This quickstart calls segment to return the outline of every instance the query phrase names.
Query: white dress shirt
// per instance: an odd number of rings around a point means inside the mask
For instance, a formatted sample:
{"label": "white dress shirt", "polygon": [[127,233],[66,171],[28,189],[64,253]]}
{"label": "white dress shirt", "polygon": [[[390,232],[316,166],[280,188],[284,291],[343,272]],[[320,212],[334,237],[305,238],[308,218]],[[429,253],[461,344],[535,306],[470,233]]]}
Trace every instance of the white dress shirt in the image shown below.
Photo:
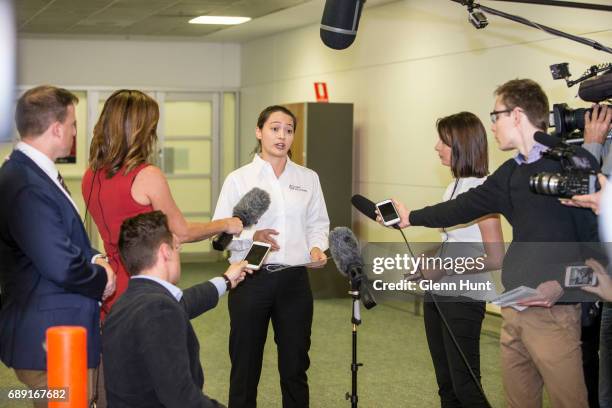
{"label": "white dress shirt", "polygon": [[74,207],[77,213],[80,213],[75,203],[72,198],[59,182],[58,178],[59,172],[54,163],[50,158],[29,144],[22,142],[18,142],[15,148],[27,156],[42,170],[46,173],[53,183],[57,185]]}
{"label": "white dress shirt", "polygon": [[271,201],[270,206],[255,225],[244,229],[240,236],[234,238],[228,248],[231,252],[230,262],[240,262],[246,255],[253,241],[254,234],[257,230],[268,229],[275,229],[280,234],[272,236],[281,249],[269,253],[264,263],[295,265],[310,262],[310,251],[317,246],[324,252],[328,247],[329,219],[318,176],[314,171],[293,163],[288,157],[285,168],[281,176],[277,178],[271,165],[256,154],[252,162],[230,173],[223,184],[214,214],[213,220],[230,217],[237,202],[252,188],[257,187],[269,193]]}

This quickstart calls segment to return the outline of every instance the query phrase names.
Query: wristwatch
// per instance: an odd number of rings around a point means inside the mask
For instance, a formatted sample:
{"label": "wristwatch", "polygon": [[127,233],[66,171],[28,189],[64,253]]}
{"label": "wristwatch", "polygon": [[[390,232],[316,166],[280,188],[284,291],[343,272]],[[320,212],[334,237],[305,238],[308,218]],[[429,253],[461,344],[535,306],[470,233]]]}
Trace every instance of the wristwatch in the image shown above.
{"label": "wristwatch", "polygon": [[225,281],[226,285],[226,290],[229,291],[232,289],[232,284],[230,279],[224,274],[222,277]]}

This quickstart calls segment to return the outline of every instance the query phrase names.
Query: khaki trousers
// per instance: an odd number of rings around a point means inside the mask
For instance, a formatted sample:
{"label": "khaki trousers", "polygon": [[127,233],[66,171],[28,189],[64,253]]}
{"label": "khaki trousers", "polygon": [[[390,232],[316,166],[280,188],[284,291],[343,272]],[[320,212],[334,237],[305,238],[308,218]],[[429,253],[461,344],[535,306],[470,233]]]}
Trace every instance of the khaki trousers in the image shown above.
{"label": "khaki trousers", "polygon": [[[93,392],[97,380],[98,397],[96,406],[99,408],[107,408],[106,396],[105,392],[102,362],[98,368],[99,369],[88,369],[88,399],[90,403],[93,397]],[[30,389],[43,389],[47,388],[47,376],[46,371],[36,370],[32,370],[14,369],[15,373],[18,379]],[[47,400],[33,400],[33,406],[36,408],[47,408]],[[98,379],[95,378],[99,375]]]}
{"label": "khaki trousers", "polygon": [[502,309],[503,322],[500,337],[502,372],[506,403],[509,408],[538,408],[542,406],[542,387],[546,387],[553,408],[588,408],[587,392],[583,374],[581,344],[581,319],[580,304],[573,305],[557,305],[550,308],[532,307],[520,312],[508,307]]}

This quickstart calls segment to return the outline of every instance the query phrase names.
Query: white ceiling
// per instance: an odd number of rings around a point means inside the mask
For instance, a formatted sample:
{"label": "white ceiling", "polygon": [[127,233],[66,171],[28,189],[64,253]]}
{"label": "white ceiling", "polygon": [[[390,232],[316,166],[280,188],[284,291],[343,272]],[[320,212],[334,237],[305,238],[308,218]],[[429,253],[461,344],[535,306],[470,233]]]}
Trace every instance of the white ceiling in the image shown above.
{"label": "white ceiling", "polygon": [[[192,40],[240,42],[314,23],[320,21],[325,0],[15,0],[15,4],[18,23],[18,32],[20,36],[73,38],[104,37],[111,37],[187,39]],[[253,21],[233,27],[188,24],[188,20],[199,15],[222,15],[251,17]],[[367,0],[366,8],[390,2],[395,0]]]}

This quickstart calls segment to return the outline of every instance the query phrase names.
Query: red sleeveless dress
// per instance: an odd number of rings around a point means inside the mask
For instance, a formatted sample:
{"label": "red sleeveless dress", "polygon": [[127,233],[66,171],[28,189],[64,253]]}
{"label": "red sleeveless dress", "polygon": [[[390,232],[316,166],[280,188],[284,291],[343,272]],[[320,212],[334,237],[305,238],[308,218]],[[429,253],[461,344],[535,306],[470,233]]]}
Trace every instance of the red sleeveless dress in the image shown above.
{"label": "red sleeveless dress", "polygon": [[112,178],[107,178],[106,170],[99,170],[94,173],[89,167],[84,175],[82,182],[82,194],[89,213],[95,222],[104,243],[104,247],[111,266],[116,274],[116,292],[103,303],[102,308],[101,318],[104,319],[117,299],[127,288],[129,276],[121,261],[118,248],[119,233],[122,222],[126,219],[142,213],[153,211],[152,205],[141,205],[134,200],[131,193],[131,189],[135,178],[140,171],[150,165],[144,162],[125,175],[124,169],[118,171]]}

